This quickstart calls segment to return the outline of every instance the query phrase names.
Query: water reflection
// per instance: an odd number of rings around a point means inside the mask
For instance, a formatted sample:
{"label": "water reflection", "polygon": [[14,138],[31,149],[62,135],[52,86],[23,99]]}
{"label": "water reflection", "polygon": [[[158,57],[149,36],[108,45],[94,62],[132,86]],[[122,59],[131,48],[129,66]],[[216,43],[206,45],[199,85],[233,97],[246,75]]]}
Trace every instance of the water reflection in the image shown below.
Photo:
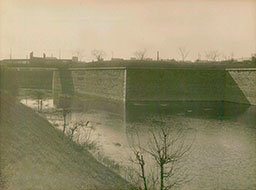
{"label": "water reflection", "polygon": [[[73,98],[72,103],[70,107],[71,111],[68,118],[68,122],[89,121],[93,128],[93,138],[97,141],[105,155],[114,160],[124,165],[129,164],[128,159],[131,153],[129,145],[129,135],[138,133],[142,140],[147,143],[149,125],[148,121],[152,119],[163,119],[170,123],[177,123],[181,126],[186,128],[189,138],[196,136],[192,150],[186,162],[188,174],[194,178],[187,184],[182,187],[182,189],[254,189],[256,184],[256,179],[255,175],[256,167],[256,139],[255,116],[256,110],[254,106],[243,105],[224,102],[131,102],[124,104],[116,102],[111,102],[99,100],[82,100]],[[46,113],[46,116],[53,124],[61,129],[61,117],[57,116],[54,117],[52,113]]]}
{"label": "water reflection", "polygon": [[172,115],[188,117],[207,119],[213,119],[222,120],[233,119],[238,117],[246,112],[246,114],[252,114],[248,112],[250,112],[253,110],[253,106],[251,106],[244,104],[238,104],[219,101],[208,102],[190,101],[183,102],[181,101],[176,102],[172,101],[173,102],[139,102],[141,103],[133,102],[127,103],[126,116],[129,121],[144,120],[148,117],[154,115]]}

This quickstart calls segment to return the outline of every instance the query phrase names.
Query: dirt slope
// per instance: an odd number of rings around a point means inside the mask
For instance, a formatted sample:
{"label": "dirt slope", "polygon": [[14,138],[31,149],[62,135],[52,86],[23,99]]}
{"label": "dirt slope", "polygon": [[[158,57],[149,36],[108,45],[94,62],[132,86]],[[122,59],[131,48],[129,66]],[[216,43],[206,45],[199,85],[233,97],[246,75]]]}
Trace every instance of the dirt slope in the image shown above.
{"label": "dirt slope", "polygon": [[79,190],[88,189],[129,189],[126,181],[116,174],[95,160],[92,155],[75,144],[62,139],[62,133],[54,128],[44,119],[40,117],[30,109],[16,102],[9,97],[0,97],[0,183],[0,189],[4,189],[17,190],[21,189],[32,190],[42,189],[55,190],[70,190],[75,189]]}

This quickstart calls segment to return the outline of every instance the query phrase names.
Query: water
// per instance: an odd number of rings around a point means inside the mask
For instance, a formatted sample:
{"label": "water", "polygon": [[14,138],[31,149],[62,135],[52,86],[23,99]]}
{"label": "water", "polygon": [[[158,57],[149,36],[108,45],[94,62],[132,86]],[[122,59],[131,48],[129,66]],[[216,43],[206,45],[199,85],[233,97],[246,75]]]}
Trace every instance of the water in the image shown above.
{"label": "water", "polygon": [[[186,174],[191,177],[190,181],[179,188],[184,189],[256,189],[256,146],[255,107],[251,106],[220,102],[132,102],[125,105],[112,102],[100,101],[85,101],[73,100],[72,110],[67,119],[70,125],[81,121],[85,122],[89,121],[90,132],[91,134],[90,138],[96,141],[104,155],[117,162],[123,165],[131,165],[129,158],[132,154],[130,146],[132,138],[139,136],[142,143],[146,144],[151,137],[149,132],[150,128],[150,120],[163,120],[172,127],[183,127],[187,135],[186,139],[188,143],[194,143],[183,165],[187,169]],[[59,129],[62,129],[63,120],[60,113],[56,112],[57,108],[52,104],[52,99],[48,99],[44,104],[44,116]],[[21,102],[36,109],[36,101],[31,99],[27,100],[23,99]]]}

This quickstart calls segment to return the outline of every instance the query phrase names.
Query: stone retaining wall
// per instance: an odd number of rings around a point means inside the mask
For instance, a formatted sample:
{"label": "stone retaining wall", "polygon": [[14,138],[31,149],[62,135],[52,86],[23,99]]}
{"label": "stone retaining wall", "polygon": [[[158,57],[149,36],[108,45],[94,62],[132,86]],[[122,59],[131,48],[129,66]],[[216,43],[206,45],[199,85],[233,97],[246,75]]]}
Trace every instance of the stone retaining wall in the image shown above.
{"label": "stone retaining wall", "polygon": [[[87,95],[114,100],[125,101],[224,101],[247,104],[256,105],[256,70],[241,70],[237,69],[229,70],[216,70],[210,69],[206,70],[192,69],[150,69],[102,68],[93,69],[70,69],[73,82],[74,92],[75,95]],[[56,84],[54,88],[59,89],[58,84],[62,84],[58,80],[58,74],[55,74],[54,80]]]}
{"label": "stone retaining wall", "polygon": [[172,69],[148,69],[144,70],[140,69],[136,69],[132,70],[127,70],[127,100],[130,101],[183,101],[220,101],[224,99],[225,83],[225,71],[215,70],[206,70]]}
{"label": "stone retaining wall", "polygon": [[243,69],[239,70],[235,69],[237,70],[228,70],[227,72],[226,79],[225,100],[227,101],[239,103],[243,103],[247,104],[256,105],[256,68],[255,70],[251,69],[245,70]]}
{"label": "stone retaining wall", "polygon": [[76,70],[72,70],[72,75],[74,87],[74,93],[77,95],[87,95],[110,99],[115,100],[119,100],[124,101],[125,99],[125,89],[124,91],[125,85],[124,86],[125,78],[125,70],[121,68],[117,68],[115,69],[92,69]]}

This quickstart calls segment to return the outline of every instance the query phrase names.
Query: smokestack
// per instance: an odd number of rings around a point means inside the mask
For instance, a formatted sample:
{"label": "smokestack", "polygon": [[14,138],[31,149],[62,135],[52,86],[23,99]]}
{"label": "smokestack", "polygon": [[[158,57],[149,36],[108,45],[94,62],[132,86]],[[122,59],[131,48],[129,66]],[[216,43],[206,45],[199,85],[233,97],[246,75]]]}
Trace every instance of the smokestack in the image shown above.
{"label": "smokestack", "polygon": [[33,57],[33,52],[31,52],[30,55],[30,59],[34,58]]}
{"label": "smokestack", "polygon": [[10,61],[12,58],[12,48],[10,48]]}
{"label": "smokestack", "polygon": [[157,51],[157,61],[159,61],[159,51]]}

